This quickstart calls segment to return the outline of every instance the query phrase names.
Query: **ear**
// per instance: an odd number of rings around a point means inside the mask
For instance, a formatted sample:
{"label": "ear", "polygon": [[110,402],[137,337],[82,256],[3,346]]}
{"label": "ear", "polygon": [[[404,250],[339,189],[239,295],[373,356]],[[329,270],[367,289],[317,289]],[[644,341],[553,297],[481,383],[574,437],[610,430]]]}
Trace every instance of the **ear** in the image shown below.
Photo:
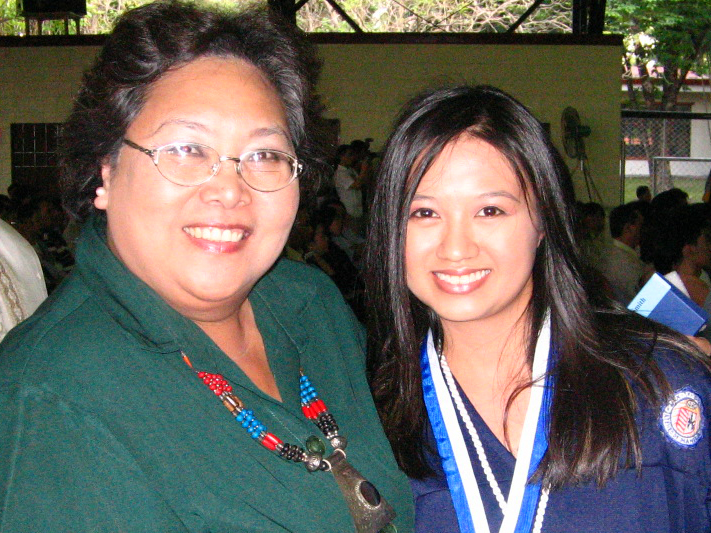
{"label": "ear", "polygon": [[103,163],[101,168],[102,186],[98,187],[96,191],[96,196],[93,203],[96,208],[100,210],[106,210],[107,208],[109,199],[112,174],[111,164],[107,160]]}

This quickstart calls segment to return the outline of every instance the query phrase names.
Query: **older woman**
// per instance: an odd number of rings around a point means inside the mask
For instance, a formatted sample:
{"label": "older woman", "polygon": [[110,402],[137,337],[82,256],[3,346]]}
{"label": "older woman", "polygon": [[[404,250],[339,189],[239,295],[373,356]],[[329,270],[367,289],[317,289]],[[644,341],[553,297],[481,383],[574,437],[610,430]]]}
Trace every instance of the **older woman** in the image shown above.
{"label": "older woman", "polygon": [[31,320],[8,336],[0,355],[0,531],[161,531],[286,531],[321,532],[409,530],[411,497],[381,429],[365,382],[362,333],[334,286],[313,268],[284,261],[275,264],[285,244],[299,204],[299,184],[308,188],[316,164],[311,137],[313,61],[305,44],[264,12],[220,13],[177,2],[160,2],[124,14],[87,76],[65,130],[64,182],[66,207],[86,220],[78,246],[76,271]]}

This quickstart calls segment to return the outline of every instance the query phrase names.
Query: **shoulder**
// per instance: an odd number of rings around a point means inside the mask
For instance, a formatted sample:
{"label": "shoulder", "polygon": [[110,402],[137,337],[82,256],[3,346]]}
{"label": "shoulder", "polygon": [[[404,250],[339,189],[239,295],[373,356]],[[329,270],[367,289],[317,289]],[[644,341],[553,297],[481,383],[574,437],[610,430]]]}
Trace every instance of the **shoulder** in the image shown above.
{"label": "shoulder", "polygon": [[664,347],[656,347],[653,351],[653,359],[657,363],[664,374],[670,385],[673,389],[686,386],[692,386],[697,388],[704,393],[705,397],[711,398],[711,372],[710,367],[694,357],[689,353],[685,352],[680,349],[675,349]]}
{"label": "shoulder", "polygon": [[112,322],[105,319],[105,315],[77,275],[72,275],[48,298],[30,318],[16,327],[5,337],[0,345],[0,374],[3,380],[41,382],[46,379],[49,383],[63,372],[71,373],[94,357],[99,358],[106,351],[107,343],[114,346],[118,336],[112,329]]}
{"label": "shoulder", "polygon": [[4,251],[9,251],[14,253],[15,255],[20,254],[24,258],[36,256],[36,254],[30,243],[23,238],[11,225],[0,219],[0,245]]}
{"label": "shoulder", "polygon": [[346,339],[355,340],[359,351],[363,350],[364,340],[363,328],[356,318],[333,281],[318,268],[286,259],[281,259],[255,287],[250,298],[259,315],[266,310],[272,319],[291,332],[300,331],[308,335],[320,335],[322,339],[340,340],[342,342]]}
{"label": "shoulder", "polygon": [[336,170],[334,177],[337,183],[340,182],[346,182],[353,181],[354,176],[352,171],[349,168],[339,165]]}
{"label": "shoulder", "polygon": [[676,349],[658,347],[653,350],[653,358],[668,383],[670,391],[657,408],[643,402],[642,407],[643,419],[648,421],[641,426],[643,439],[646,443],[645,463],[667,463],[677,470],[692,473],[704,472],[703,477],[708,481],[707,476],[711,475],[711,462],[709,430],[709,399],[711,399],[711,374],[709,367],[689,354]]}
{"label": "shoulder", "polygon": [[340,293],[329,277],[319,269],[307,264],[287,259],[281,259],[274,266],[255,287],[255,292],[267,300],[280,299],[287,299],[290,305],[307,304],[316,300],[325,300],[327,304],[338,305],[342,299]]}

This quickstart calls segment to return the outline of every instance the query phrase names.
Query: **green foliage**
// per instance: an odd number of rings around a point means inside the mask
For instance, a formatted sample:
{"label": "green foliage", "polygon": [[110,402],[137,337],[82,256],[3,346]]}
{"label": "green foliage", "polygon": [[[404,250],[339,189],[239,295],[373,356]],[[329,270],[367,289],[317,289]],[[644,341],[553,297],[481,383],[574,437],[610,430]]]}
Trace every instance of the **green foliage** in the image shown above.
{"label": "green foliage", "polygon": [[[151,0],[87,0],[87,15],[81,19],[81,32],[87,34],[102,34],[110,31],[114,21],[123,11],[146,3]],[[0,35],[25,35],[25,21],[18,13],[18,0],[0,0]],[[49,20],[43,23],[42,33],[46,35],[59,34],[64,34],[64,22],[60,20],[55,21]],[[74,23],[70,22],[70,33],[74,33]],[[31,29],[35,34],[37,29]]]}
{"label": "green foliage", "polygon": [[606,27],[611,32],[624,34],[626,48],[624,60],[625,75],[630,81],[634,76],[641,80],[641,89],[629,92],[631,106],[636,107],[660,107],[664,109],[672,109],[676,103],[677,96],[690,70],[699,74],[708,73],[708,59],[711,48],[711,6],[709,0],[607,0]]}
{"label": "green foliage", "polygon": [[[525,11],[530,3],[517,0],[339,0],[339,3],[360,28],[367,32],[505,32]],[[546,0],[540,7],[517,31],[522,32],[553,33],[570,32],[572,0]],[[297,24],[306,32],[350,32],[354,30],[323,0],[309,0],[297,14]]]}
{"label": "green foliage", "polygon": [[[513,0],[338,0],[339,4],[364,31],[375,32],[505,32],[528,7],[529,1]],[[570,32],[572,0],[546,0],[517,31],[525,33],[553,33]],[[151,0],[87,0],[87,16],[81,20],[81,32],[87,34],[101,34],[109,32],[117,16],[127,9],[146,3]],[[323,0],[309,0],[297,14],[297,23],[305,32],[350,32],[354,30]],[[16,0],[0,0],[0,35],[23,35],[25,31],[24,19],[17,15]],[[64,21],[44,21],[43,34],[64,34]],[[215,3],[234,4],[247,0],[210,0]],[[72,24],[69,32],[74,32]]]}

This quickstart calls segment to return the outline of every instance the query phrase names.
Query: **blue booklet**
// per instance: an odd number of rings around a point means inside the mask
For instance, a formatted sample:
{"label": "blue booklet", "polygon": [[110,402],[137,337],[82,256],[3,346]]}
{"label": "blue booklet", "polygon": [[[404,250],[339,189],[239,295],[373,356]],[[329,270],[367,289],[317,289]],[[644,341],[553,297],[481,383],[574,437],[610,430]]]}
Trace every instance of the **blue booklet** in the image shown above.
{"label": "blue booklet", "polygon": [[628,306],[628,309],[686,335],[696,335],[708,320],[708,314],[700,307],[662,276],[655,273],[644,286]]}

